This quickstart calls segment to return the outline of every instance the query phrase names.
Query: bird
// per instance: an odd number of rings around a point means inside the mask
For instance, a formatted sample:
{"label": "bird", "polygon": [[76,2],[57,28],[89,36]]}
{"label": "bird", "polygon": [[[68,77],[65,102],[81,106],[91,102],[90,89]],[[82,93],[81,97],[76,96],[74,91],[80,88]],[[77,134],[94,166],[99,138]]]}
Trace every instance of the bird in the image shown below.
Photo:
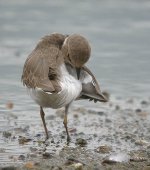
{"label": "bird", "polygon": [[64,56],[65,63],[68,63],[74,67],[75,66],[76,68],[77,76],[79,80],[80,74],[80,70],[83,65],[89,60],[91,52],[91,48],[87,39],[80,35],[76,34],[71,34],[73,35],[68,36],[65,40],[62,46],[62,48],[61,50]]}
{"label": "bird", "polygon": [[[44,36],[38,43],[35,48],[28,57],[25,62],[21,79],[24,86],[26,86],[30,94],[33,99],[40,107],[40,113],[46,135],[46,139],[49,139],[47,127],[45,121],[45,114],[43,108],[47,108],[45,107],[56,109],[63,107],[65,107],[65,112],[64,119],[63,123],[66,130],[67,136],[67,140],[69,143],[70,139],[67,124],[67,120],[68,110],[70,105],[74,100],[87,99],[98,101],[107,101],[106,97],[102,94],[99,88],[97,81],[90,70],[84,64],[89,60],[91,52],[91,48],[86,38],[78,34],[65,35],[57,33],[55,33],[48,35]],[[93,95],[89,93],[96,93]]]}

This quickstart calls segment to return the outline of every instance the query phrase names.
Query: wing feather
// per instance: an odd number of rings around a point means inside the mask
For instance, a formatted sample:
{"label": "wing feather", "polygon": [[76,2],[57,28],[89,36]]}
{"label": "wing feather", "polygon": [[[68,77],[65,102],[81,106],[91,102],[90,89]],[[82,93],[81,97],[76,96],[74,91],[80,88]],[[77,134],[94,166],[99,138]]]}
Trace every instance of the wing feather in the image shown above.
{"label": "wing feather", "polygon": [[83,65],[83,70],[87,72],[88,74],[92,76],[93,82],[95,86],[96,91],[99,93],[101,92],[100,89],[99,84],[95,77],[88,67],[84,66]]}
{"label": "wing feather", "polygon": [[[107,100],[107,99],[102,93],[100,90],[100,89],[99,85],[95,77],[91,71],[85,66],[83,66],[82,69],[87,73],[89,74],[87,75],[92,77],[92,80],[89,80],[89,81],[85,83],[83,81],[82,86],[82,90],[81,94],[78,99],[88,99],[91,100],[89,101],[94,100],[94,102],[100,101],[102,102],[106,102]],[[85,74],[84,71],[83,74]]]}
{"label": "wing feather", "polygon": [[[57,47],[53,46],[46,46],[48,47],[40,48],[35,48],[31,54],[30,54],[25,63],[23,70],[22,78],[23,84],[27,86],[29,88],[34,88],[36,87],[41,88],[45,91],[50,92],[57,92],[61,90],[61,88],[58,83],[59,78],[59,74],[58,65],[61,64],[62,60],[62,54],[60,50]],[[56,79],[52,79],[51,81],[50,77],[54,77]],[[52,70],[51,72],[49,71]]]}

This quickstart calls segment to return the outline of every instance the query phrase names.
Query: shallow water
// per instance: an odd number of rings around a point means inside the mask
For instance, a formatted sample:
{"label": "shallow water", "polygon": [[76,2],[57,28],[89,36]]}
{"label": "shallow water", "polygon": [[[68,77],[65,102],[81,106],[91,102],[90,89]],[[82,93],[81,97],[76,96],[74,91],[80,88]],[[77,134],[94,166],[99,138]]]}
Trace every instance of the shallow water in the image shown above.
{"label": "shallow water", "polygon": [[27,56],[32,50],[39,39],[46,34],[49,34],[53,32],[67,33],[72,33],[76,32],[82,34],[88,38],[92,46],[92,56],[89,63],[91,68],[98,78],[101,83],[101,88],[109,90],[112,93],[121,95],[132,95],[139,96],[148,95],[150,81],[149,77],[150,71],[149,63],[150,65],[150,51],[149,47],[150,41],[150,2],[146,0],[142,1],[126,1],[114,0],[110,2],[108,1],[94,1],[94,3],[90,1],[82,2],[78,1],[74,2],[70,2],[66,0],[51,2],[53,1],[42,2],[44,1],[23,1],[15,0],[11,1],[5,0],[1,0],[0,3],[0,60],[0,76],[2,84],[1,85],[1,89],[6,88],[8,81],[12,82],[14,88],[18,86],[23,64]]}
{"label": "shallow water", "polygon": [[[13,156],[28,152],[28,145],[22,146],[16,145],[16,141],[5,140],[2,136],[3,131],[8,130],[14,130],[15,126],[19,128],[29,127],[31,134],[37,134],[34,131],[34,125],[40,134],[43,130],[38,112],[38,108],[26,93],[25,89],[21,84],[20,79],[24,62],[28,55],[42,36],[54,32],[58,32],[66,34],[77,33],[82,34],[88,38],[92,47],[92,56],[88,64],[93,72],[95,73],[101,85],[101,89],[109,91],[113,98],[117,96],[124,98],[136,97],[142,99],[149,98],[150,84],[150,50],[149,46],[150,42],[150,2],[146,0],[140,1],[132,0],[134,1],[122,1],[118,0],[106,1],[89,1],[84,2],[78,1],[66,1],[68,0],[57,1],[27,0],[11,0],[1,0],[0,3],[0,137],[0,149],[5,148],[5,154],[0,153],[0,162],[12,162],[8,158],[8,154]],[[99,106],[92,103],[82,102],[85,107],[103,107],[103,103]],[[10,101],[14,102],[14,106],[13,110],[6,109],[6,103]],[[108,107],[103,110],[107,111]],[[55,113],[51,109],[50,112]],[[30,124],[34,124],[32,125],[30,129]]]}

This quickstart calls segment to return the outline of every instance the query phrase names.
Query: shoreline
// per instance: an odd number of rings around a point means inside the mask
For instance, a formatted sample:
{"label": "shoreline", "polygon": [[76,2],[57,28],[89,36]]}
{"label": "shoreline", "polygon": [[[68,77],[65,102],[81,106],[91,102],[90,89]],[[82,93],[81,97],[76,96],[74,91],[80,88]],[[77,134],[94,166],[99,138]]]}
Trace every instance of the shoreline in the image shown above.
{"label": "shoreline", "polygon": [[[44,170],[45,168],[54,169],[70,170],[73,169],[94,170],[98,169],[105,170],[111,169],[112,170],[125,170],[129,169],[142,170],[149,170],[141,168],[150,168],[150,144],[149,126],[150,114],[150,101],[148,97],[146,100],[139,100],[131,98],[125,101],[117,97],[116,100],[110,101],[106,105],[100,104],[104,107],[97,107],[93,108],[77,106],[72,106],[69,115],[69,129],[72,139],[69,146],[66,145],[66,134],[63,125],[63,109],[58,110],[54,113],[50,113],[46,114],[46,120],[49,131],[50,137],[45,143],[44,141],[45,134],[39,114],[34,121],[34,114],[28,115],[18,114],[11,111],[14,108],[9,108],[9,112],[7,114],[1,111],[1,119],[10,123],[10,127],[5,128],[6,126],[1,125],[1,129],[0,136],[1,136],[0,157],[1,161],[0,166],[1,170],[39,169]],[[24,124],[22,120],[24,117]]]}

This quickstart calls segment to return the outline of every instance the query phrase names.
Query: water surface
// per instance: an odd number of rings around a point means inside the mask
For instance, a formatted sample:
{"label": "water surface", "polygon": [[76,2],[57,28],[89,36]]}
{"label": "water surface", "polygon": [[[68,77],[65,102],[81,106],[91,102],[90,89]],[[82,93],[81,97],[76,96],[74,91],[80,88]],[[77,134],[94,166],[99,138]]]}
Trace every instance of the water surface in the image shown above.
{"label": "water surface", "polygon": [[[110,92],[112,96],[119,96],[123,98],[135,96],[141,99],[149,97],[150,85],[150,1],[145,0],[141,1],[137,0],[129,1],[131,0],[123,1],[118,0],[106,1],[91,0],[83,1],[70,1],[64,0],[60,1],[24,0],[1,0],[0,3],[0,132],[1,136],[0,143],[0,148],[6,147],[6,154],[1,156],[0,157],[3,162],[8,161],[8,153],[18,154],[26,152],[28,147],[14,147],[13,141],[5,141],[2,137],[2,132],[6,130],[13,129],[15,126],[24,128],[28,124],[33,123],[33,125],[37,125],[38,131],[43,130],[41,126],[39,128],[40,118],[38,113],[38,107],[30,98],[26,93],[25,89],[20,81],[23,65],[25,60],[41,37],[54,32],[58,32],[66,34],[79,33],[87,37],[91,44],[92,48],[92,55],[88,65],[95,74],[101,86],[101,90],[106,90]],[[12,101],[14,103],[14,107],[12,111],[9,111],[5,106],[8,101]],[[84,102],[84,106],[89,106],[96,107],[96,105]],[[14,115],[18,115],[16,121]]]}

